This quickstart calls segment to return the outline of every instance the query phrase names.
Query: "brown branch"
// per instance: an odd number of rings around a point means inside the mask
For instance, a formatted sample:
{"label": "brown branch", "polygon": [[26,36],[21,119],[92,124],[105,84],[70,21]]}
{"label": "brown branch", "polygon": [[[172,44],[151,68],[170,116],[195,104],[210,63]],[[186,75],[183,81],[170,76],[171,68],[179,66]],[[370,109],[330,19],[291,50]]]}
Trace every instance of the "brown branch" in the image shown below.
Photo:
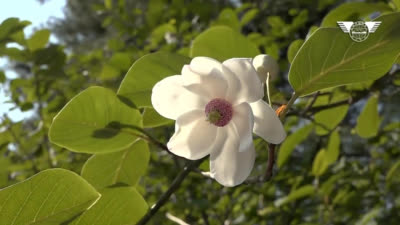
{"label": "brown branch", "polygon": [[275,161],[275,149],[276,145],[272,144],[269,144],[268,147],[268,160],[267,169],[265,174],[263,178],[264,183],[265,182],[270,180],[273,174],[273,169]]}
{"label": "brown branch", "polygon": [[137,224],[138,225],[143,225],[148,223],[151,219],[158,211],[169,199],[172,194],[178,189],[184,180],[189,174],[189,173],[200,165],[207,157],[201,158],[203,159],[188,162],[184,168],[183,169],[177,176],[174,180],[171,185],[168,189],[150,209],[147,213]]}

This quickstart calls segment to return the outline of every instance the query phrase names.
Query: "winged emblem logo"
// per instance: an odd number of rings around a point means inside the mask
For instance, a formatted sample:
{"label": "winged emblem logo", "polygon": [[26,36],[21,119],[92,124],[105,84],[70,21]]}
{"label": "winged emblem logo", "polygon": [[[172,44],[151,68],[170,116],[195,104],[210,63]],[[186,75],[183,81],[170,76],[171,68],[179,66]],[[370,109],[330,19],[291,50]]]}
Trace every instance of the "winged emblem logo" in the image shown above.
{"label": "winged emblem logo", "polygon": [[369,35],[369,33],[374,33],[377,29],[381,23],[381,21],[372,21],[368,22],[360,21],[355,22],[349,21],[338,21],[337,23],[344,33],[349,33],[351,39],[357,42],[361,42],[367,39]]}

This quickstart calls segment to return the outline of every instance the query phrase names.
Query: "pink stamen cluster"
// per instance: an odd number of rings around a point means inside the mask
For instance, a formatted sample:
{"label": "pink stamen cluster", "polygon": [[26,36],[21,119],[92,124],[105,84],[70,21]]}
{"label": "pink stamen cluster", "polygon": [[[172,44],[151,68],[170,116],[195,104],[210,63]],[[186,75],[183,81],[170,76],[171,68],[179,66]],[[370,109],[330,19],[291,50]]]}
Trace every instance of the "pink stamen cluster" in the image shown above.
{"label": "pink stamen cluster", "polygon": [[[219,127],[223,127],[223,126],[227,125],[232,118],[233,114],[233,110],[232,106],[229,102],[225,100],[220,98],[217,98],[212,100],[206,105],[205,109],[205,113],[208,120],[209,121],[215,125]],[[214,116],[217,115],[217,117]]]}

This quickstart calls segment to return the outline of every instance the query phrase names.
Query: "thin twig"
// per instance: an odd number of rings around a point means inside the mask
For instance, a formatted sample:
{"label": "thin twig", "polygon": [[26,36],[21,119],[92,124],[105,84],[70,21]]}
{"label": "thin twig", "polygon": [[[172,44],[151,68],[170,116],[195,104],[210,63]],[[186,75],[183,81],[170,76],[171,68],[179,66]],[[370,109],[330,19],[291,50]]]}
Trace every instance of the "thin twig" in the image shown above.
{"label": "thin twig", "polygon": [[320,93],[318,90],[317,93],[316,91],[312,97],[312,100],[311,101],[301,112],[302,115],[306,114],[309,109],[313,106],[317,99]]}
{"label": "thin twig", "polygon": [[264,183],[265,182],[270,180],[273,174],[273,169],[275,161],[275,149],[276,145],[272,144],[269,144],[268,147],[268,160],[267,169],[265,174],[263,178]]}
{"label": "thin twig", "polygon": [[180,186],[189,173],[200,165],[206,158],[206,157],[203,158],[195,161],[191,161],[187,163],[185,167],[183,169],[177,176],[174,180],[171,185],[168,189],[150,209],[147,213],[137,224],[138,225],[142,225],[147,224],[150,220],[164,204],[168,201],[170,197]]}

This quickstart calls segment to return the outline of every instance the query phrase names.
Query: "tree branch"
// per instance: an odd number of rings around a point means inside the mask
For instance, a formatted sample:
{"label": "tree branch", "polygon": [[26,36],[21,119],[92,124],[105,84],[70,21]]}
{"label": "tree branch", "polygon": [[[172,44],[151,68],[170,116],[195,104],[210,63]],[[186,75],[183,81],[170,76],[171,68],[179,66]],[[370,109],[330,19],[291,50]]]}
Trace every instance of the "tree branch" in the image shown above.
{"label": "tree branch", "polygon": [[200,165],[207,157],[194,161],[192,161],[188,162],[181,172],[180,172],[174,180],[171,185],[168,189],[150,209],[147,213],[137,224],[138,225],[142,225],[147,224],[150,220],[164,204],[168,201],[170,197],[180,186],[184,180],[189,174],[189,173]]}

